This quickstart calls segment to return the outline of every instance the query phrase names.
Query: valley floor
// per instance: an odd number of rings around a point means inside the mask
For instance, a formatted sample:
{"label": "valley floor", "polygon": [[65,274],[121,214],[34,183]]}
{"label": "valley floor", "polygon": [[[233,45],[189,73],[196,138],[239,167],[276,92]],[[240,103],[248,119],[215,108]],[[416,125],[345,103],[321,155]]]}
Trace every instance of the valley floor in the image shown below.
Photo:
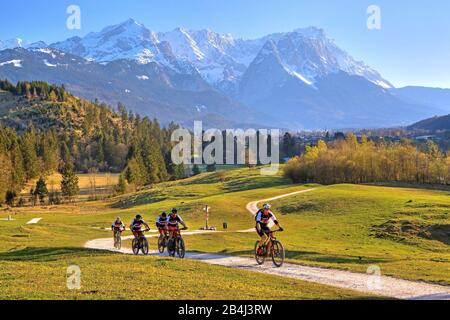
{"label": "valley floor", "polygon": [[[127,222],[138,212],[151,222],[160,211],[177,207],[192,231],[204,225],[203,205],[207,204],[211,207],[210,224],[220,228],[225,221],[229,226],[227,232],[186,236],[187,249],[192,252],[235,256],[234,260],[245,259],[244,268],[253,260],[244,257],[251,256],[256,234],[235,231],[253,228],[254,221],[245,208],[245,204],[252,201],[312,188],[313,192],[301,193],[271,201],[278,217],[287,231],[279,236],[287,250],[287,260],[292,263],[365,273],[370,266],[378,266],[382,275],[449,286],[450,255],[447,229],[450,207],[449,192],[369,186],[341,185],[324,187],[315,185],[295,186],[281,176],[273,177],[260,176],[256,168],[227,171],[225,177],[213,173],[205,174],[182,181],[165,183],[136,193],[109,200],[69,206],[38,208],[22,208],[0,214],[0,218],[12,213],[13,221],[0,221],[0,298],[40,299],[44,298],[89,299],[152,299],[171,298],[200,299],[255,299],[263,295],[278,299],[346,299],[375,297],[370,294],[273,275],[261,276],[257,273],[194,261],[155,257],[146,258],[82,248],[88,240],[111,237],[109,226],[118,214]],[[71,291],[66,288],[66,267],[72,264],[79,265],[82,271],[82,290]],[[156,274],[178,278],[175,290],[168,288],[156,278]],[[36,224],[27,226],[27,221],[39,217],[43,219]],[[151,239],[151,248],[155,248],[156,241]],[[255,202],[248,207],[254,211]],[[289,272],[290,264],[282,270]],[[274,270],[268,263],[266,268]]]}

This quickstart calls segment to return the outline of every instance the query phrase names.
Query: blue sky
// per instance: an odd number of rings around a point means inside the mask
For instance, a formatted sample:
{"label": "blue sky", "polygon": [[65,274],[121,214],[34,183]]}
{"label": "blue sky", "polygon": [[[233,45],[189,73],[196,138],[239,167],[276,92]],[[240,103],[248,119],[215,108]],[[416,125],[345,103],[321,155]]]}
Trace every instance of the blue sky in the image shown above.
{"label": "blue sky", "polygon": [[[329,36],[335,39],[336,43],[355,57],[373,67],[396,86],[418,85],[450,88],[450,1],[446,0],[413,1],[399,0],[252,0],[108,0],[23,0],[19,2],[2,1],[0,12],[0,40],[18,37],[31,41],[43,40],[49,43],[77,35],[81,36],[91,31],[97,31],[108,25],[121,22],[131,17],[143,23],[154,31],[167,31],[179,26],[195,29],[209,28],[220,33],[230,33],[237,37],[253,38],[274,32],[285,31],[312,25],[323,28]],[[82,30],[67,30],[66,25],[66,8],[72,4],[80,5]],[[367,15],[366,8],[374,3],[381,8],[382,26],[381,30],[368,30],[366,26]]]}

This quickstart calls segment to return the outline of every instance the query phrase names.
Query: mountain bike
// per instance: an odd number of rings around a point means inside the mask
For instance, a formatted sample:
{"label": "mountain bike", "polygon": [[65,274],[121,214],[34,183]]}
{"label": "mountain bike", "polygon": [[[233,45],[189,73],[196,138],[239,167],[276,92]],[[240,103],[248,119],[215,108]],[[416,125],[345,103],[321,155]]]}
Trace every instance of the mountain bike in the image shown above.
{"label": "mountain bike", "polygon": [[141,250],[144,255],[148,255],[149,249],[149,244],[147,239],[144,235],[144,232],[150,231],[148,230],[144,230],[140,236],[136,238],[136,237],[133,239],[132,244],[132,250],[135,255],[138,255],[140,250]]}
{"label": "mountain bike", "polygon": [[158,250],[160,254],[164,253],[165,249],[167,246],[169,238],[167,231],[161,233],[158,239]]}
{"label": "mountain bike", "polygon": [[170,256],[174,257],[176,252],[179,258],[183,259],[185,256],[185,245],[184,240],[181,235],[180,230],[186,230],[187,228],[180,229],[178,228],[174,233],[172,239],[169,239],[167,246],[167,248],[169,255]]}
{"label": "mountain bike", "polygon": [[[257,264],[262,265],[265,261],[266,257],[271,256],[273,263],[276,267],[280,267],[283,265],[285,257],[285,251],[283,246],[281,242],[274,237],[274,233],[282,231],[280,230],[276,230],[268,233],[267,238],[264,242],[262,246],[260,246],[260,241],[255,242],[255,257]],[[268,252],[268,245],[270,242],[270,252]]]}
{"label": "mountain bike", "polygon": [[121,234],[121,232],[123,231],[117,230],[115,231],[114,232],[114,248],[120,251],[122,243]]}

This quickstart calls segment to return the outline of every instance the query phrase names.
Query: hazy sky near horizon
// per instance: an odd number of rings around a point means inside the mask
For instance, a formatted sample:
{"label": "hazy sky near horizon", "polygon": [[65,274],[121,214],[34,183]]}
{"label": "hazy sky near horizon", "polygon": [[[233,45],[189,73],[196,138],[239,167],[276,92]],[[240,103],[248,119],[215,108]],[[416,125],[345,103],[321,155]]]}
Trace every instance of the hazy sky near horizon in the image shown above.
{"label": "hazy sky near horizon", "polygon": [[[363,61],[378,71],[396,86],[415,85],[450,88],[450,1],[446,0],[415,1],[399,0],[259,0],[94,0],[22,0],[21,2],[5,1],[0,6],[0,41],[17,37],[32,42],[41,40],[50,43],[74,36],[82,36],[92,31],[98,31],[106,26],[118,23],[132,17],[155,31],[168,31],[180,26],[192,29],[210,29],[220,33],[229,33],[236,37],[253,38],[276,32],[290,31],[299,27],[314,26],[322,28],[343,49],[359,60]],[[81,8],[81,30],[66,29],[67,7],[73,3]],[[369,5],[378,5],[381,10],[381,30],[369,30],[366,25],[368,15],[366,11]]]}

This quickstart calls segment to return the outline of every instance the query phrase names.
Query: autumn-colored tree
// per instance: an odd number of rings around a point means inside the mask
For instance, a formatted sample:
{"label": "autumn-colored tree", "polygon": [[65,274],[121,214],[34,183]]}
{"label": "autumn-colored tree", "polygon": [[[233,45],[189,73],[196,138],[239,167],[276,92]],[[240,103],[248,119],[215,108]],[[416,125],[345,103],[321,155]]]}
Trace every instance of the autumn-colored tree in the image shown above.
{"label": "autumn-colored tree", "polygon": [[345,140],[337,140],[327,144],[320,140],[316,146],[307,146],[305,153],[301,156],[292,158],[285,166],[284,173],[295,182],[314,182],[326,184],[345,183],[392,182],[450,184],[450,164],[449,155],[444,155],[433,142],[429,141],[422,150],[413,145],[411,141],[405,140],[399,143],[387,143],[383,142],[376,144],[363,136],[360,141],[352,134],[348,134]]}

